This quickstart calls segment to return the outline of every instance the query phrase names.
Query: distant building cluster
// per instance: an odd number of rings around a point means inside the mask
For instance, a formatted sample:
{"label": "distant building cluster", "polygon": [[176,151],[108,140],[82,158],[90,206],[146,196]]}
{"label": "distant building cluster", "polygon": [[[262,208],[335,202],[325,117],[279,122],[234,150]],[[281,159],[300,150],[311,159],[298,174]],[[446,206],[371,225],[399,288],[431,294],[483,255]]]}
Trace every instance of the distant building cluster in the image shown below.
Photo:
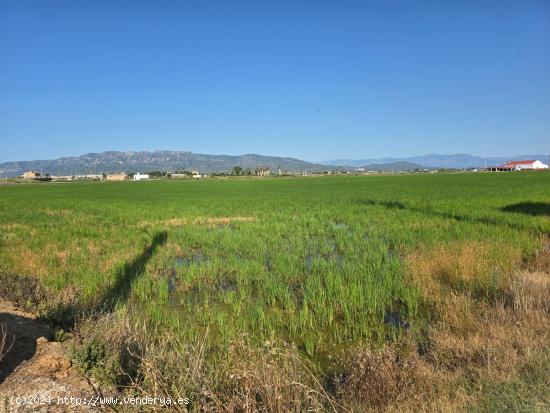
{"label": "distant building cluster", "polygon": [[112,174],[106,175],[106,180],[109,181],[123,181],[127,179],[127,175],[124,173],[120,173],[118,174]]}
{"label": "distant building cluster", "polygon": [[261,167],[263,168],[258,168],[254,170],[254,175],[257,176],[270,176],[271,174],[271,172],[269,168]]}
{"label": "distant building cluster", "polygon": [[[103,174],[86,174],[64,175],[52,175],[46,174],[44,175],[37,171],[26,171],[20,177],[27,180],[65,181],[82,180],[120,181],[130,180],[137,181],[147,180],[151,178],[151,174],[138,172],[134,174],[121,173]],[[177,178],[190,178],[199,179],[205,177],[206,175],[201,174],[197,171],[193,171],[188,173],[163,173],[163,176]],[[157,177],[159,176],[155,175],[153,176]]]}
{"label": "distant building cluster", "polygon": [[149,174],[140,174],[139,172],[136,174],[134,174],[133,179],[135,181],[146,180],[150,178]]}
{"label": "distant building cluster", "polygon": [[40,176],[40,173],[39,173],[35,171],[27,171],[21,176],[25,179],[35,179]]}

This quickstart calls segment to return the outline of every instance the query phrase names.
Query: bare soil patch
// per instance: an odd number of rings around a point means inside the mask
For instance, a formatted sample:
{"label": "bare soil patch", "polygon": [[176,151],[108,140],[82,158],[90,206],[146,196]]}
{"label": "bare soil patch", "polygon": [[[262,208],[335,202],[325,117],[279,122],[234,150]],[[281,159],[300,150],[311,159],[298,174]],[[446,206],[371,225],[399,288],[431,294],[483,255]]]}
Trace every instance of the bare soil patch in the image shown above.
{"label": "bare soil patch", "polygon": [[[5,355],[0,362],[0,412],[63,412],[86,411],[100,411],[100,407],[78,406],[58,403],[57,397],[71,396],[83,398],[93,396],[94,390],[87,381],[73,369],[64,344],[50,341],[54,332],[44,323],[38,320],[35,315],[20,310],[10,302],[0,301],[0,325],[5,325]],[[40,397],[44,400],[51,398],[51,404],[16,404],[13,397],[27,398]]]}

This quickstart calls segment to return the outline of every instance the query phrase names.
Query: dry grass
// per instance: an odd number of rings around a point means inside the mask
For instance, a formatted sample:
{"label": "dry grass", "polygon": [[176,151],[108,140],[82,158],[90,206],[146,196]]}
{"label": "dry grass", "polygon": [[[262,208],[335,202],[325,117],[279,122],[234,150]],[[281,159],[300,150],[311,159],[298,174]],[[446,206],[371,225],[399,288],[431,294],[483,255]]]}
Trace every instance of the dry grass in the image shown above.
{"label": "dry grass", "polygon": [[550,235],[546,235],[541,241],[542,246],[535,254],[526,264],[526,268],[530,271],[538,271],[543,272],[550,273]]}
{"label": "dry grass", "polygon": [[14,223],[8,223],[4,224],[0,224],[0,229],[3,231],[15,231],[13,230],[29,231],[29,232],[33,230],[31,226],[26,224]]}
{"label": "dry grass", "polygon": [[[296,349],[267,343],[262,346],[252,345],[246,337],[242,337],[230,346],[225,357],[214,362],[209,359],[206,336],[193,342],[185,342],[172,331],[152,332],[142,325],[133,325],[126,311],[90,318],[81,324],[74,334],[76,338],[72,353],[73,359],[80,371],[90,376],[107,388],[114,386],[127,393],[142,396],[168,398],[190,397],[190,406],[173,406],[174,411],[278,412],[333,411],[341,410],[325,391],[320,383],[301,359]],[[164,410],[157,406],[147,406],[147,411]]]}
{"label": "dry grass", "polygon": [[[531,364],[539,358],[548,357],[550,338],[550,273],[541,271],[548,259],[547,244],[538,254],[527,270],[522,270],[508,275],[503,268],[496,289],[497,294],[490,301],[476,293],[476,286],[486,284],[484,277],[489,277],[499,265],[492,257],[496,256],[491,246],[468,243],[458,245],[440,247],[430,251],[413,253],[406,261],[410,280],[422,290],[427,307],[434,317],[428,331],[429,350],[423,357],[431,366],[429,386],[416,390],[425,395],[421,410],[433,411],[452,410],[460,406],[483,405],[486,396],[482,383],[494,383],[501,385],[518,381]],[[411,397],[399,403],[399,411],[419,410]],[[457,398],[449,397],[449,388],[454,388],[458,394]],[[508,250],[507,256],[518,257],[515,262],[520,262],[518,254]],[[379,363],[382,371],[387,370],[387,362]]]}
{"label": "dry grass", "polygon": [[226,217],[206,217],[186,218],[176,217],[165,220],[153,221],[141,221],[139,225],[141,227],[154,227],[158,226],[177,227],[188,225],[205,225],[209,226],[216,225],[228,225],[239,222],[255,222],[257,218],[253,216],[228,216]]}
{"label": "dry grass", "polygon": [[197,218],[195,222],[201,224],[199,223],[214,224],[224,224],[226,225],[235,222],[252,222],[256,221],[256,217],[252,216],[233,216],[229,217],[209,217]]}
{"label": "dry grass", "polygon": [[229,356],[229,362],[220,387],[223,398],[220,399],[223,410],[231,412],[293,412],[316,411],[336,411],[336,405],[327,394],[319,382],[303,362],[296,350],[282,345],[278,346],[268,342],[262,347],[258,348],[241,341],[230,347]]}
{"label": "dry grass", "polygon": [[[550,339],[550,273],[533,273],[522,271],[513,278],[513,288],[508,291],[510,297],[492,305],[482,300],[477,300],[468,295],[440,291],[437,308],[441,317],[429,329],[430,348],[422,357],[410,343],[410,337],[403,338],[407,346],[397,344],[378,351],[363,348],[350,351],[338,386],[340,402],[355,412],[375,411],[400,412],[427,411],[458,412],[471,410],[475,405],[477,409],[495,410],[486,406],[488,396],[486,386],[492,383],[496,388],[510,384],[511,389],[523,380],[523,375],[535,365],[547,362]],[[544,383],[546,371],[542,370],[534,373]],[[509,397],[525,398],[525,394],[520,393]],[[544,403],[538,411],[545,411],[549,405]],[[550,390],[550,382],[546,381],[546,390]]]}
{"label": "dry grass", "polygon": [[465,369],[472,368],[479,369],[494,378],[501,379],[511,378],[518,373],[531,355],[543,350],[550,339],[550,321],[548,317],[538,312],[531,312],[519,315],[504,307],[489,308],[480,304],[477,308],[474,328],[457,330],[451,326],[440,322],[431,332],[431,338],[433,342],[433,349],[430,356],[435,364],[446,369]]}
{"label": "dry grass", "polygon": [[514,279],[510,293],[514,310],[520,315],[532,315],[550,313],[550,273],[537,271],[535,272],[523,271]]}
{"label": "dry grass", "polygon": [[485,289],[492,287],[497,290],[505,288],[509,284],[509,279],[506,274],[512,263],[519,262],[521,257],[521,251],[505,245],[498,245],[481,242],[467,241],[469,242],[457,242],[419,250],[410,254],[406,259],[407,274],[410,281],[420,289],[425,297],[432,303],[437,303],[446,299],[449,290],[460,294],[481,292]]}
{"label": "dry grass", "polygon": [[48,216],[52,217],[55,216],[59,216],[66,217],[70,216],[74,214],[74,211],[69,209],[58,209],[54,210],[50,209],[43,209],[42,212]]}
{"label": "dry grass", "polygon": [[405,401],[410,405],[420,405],[423,394],[430,385],[429,379],[433,376],[432,367],[419,356],[416,351],[409,349],[399,349],[395,346],[389,346],[382,350],[374,351],[366,347],[350,349],[343,362],[343,373],[338,377],[336,385],[339,401],[353,411],[359,412],[370,411],[379,411],[396,407]]}

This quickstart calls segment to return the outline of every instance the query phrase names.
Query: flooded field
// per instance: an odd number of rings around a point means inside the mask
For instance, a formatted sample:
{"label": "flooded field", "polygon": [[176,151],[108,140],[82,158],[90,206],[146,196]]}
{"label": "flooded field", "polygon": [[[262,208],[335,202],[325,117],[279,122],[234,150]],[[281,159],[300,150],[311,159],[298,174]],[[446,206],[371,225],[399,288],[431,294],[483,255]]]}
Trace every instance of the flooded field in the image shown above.
{"label": "flooded field", "polygon": [[[250,179],[15,185],[0,188],[0,275],[4,284],[28,276],[41,285],[38,299],[12,287],[11,299],[39,309],[43,317],[74,341],[74,364],[106,386],[121,386],[139,382],[142,390],[191,394],[192,408],[224,408],[247,400],[259,409],[352,411],[430,408],[498,410],[497,393],[506,390],[518,408],[550,407],[544,394],[549,385],[535,373],[549,365],[548,335],[549,309],[524,295],[549,291],[547,250],[550,231],[550,173],[537,173],[425,175]],[[361,387],[370,380],[386,383],[376,390]],[[253,368],[271,371],[269,380]],[[522,389],[521,401],[516,397],[511,389]],[[90,326],[104,324],[104,332]],[[517,302],[530,302],[527,310]],[[182,369],[174,371],[174,359]]]}

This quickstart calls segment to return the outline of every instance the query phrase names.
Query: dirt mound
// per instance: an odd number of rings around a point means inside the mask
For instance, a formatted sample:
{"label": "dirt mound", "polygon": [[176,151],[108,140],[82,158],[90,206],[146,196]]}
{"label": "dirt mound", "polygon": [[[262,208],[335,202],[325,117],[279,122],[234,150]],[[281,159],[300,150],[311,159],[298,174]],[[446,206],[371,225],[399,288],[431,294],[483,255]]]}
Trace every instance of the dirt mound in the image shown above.
{"label": "dirt mound", "polygon": [[88,382],[72,368],[70,360],[66,355],[66,348],[62,343],[49,341],[52,337],[52,331],[47,325],[39,321],[33,315],[19,310],[11,303],[0,301],[0,325],[5,325],[4,356],[0,361],[0,412],[54,412],[99,411],[98,407],[83,405],[77,406],[75,400],[71,401],[70,397],[83,399],[95,396],[95,392]]}

